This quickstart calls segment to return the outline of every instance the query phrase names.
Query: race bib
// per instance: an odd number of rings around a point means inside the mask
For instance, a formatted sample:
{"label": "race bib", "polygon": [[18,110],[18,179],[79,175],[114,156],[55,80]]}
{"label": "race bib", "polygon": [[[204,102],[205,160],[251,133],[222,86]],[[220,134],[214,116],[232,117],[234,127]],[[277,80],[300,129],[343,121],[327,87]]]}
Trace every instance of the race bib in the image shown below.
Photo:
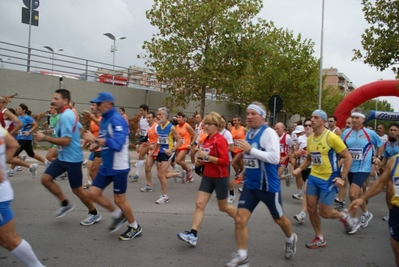
{"label": "race bib", "polygon": [[394,187],[395,197],[399,197],[399,177],[393,177],[394,183]]}
{"label": "race bib", "polygon": [[146,136],[147,135],[147,131],[144,129],[140,129],[139,134],[141,136]]}
{"label": "race bib", "polygon": [[361,148],[350,148],[349,151],[351,155],[353,160],[363,160],[363,153]]}
{"label": "race bib", "polygon": [[252,169],[258,169],[259,167],[259,161],[257,159],[253,158],[247,158],[245,159],[244,160],[245,168]]}
{"label": "race bib", "polygon": [[310,153],[312,165],[321,165],[322,163],[322,157],[320,152],[312,152]]}
{"label": "race bib", "polygon": [[282,144],[280,144],[280,153],[284,153],[285,152],[284,149],[284,145]]}
{"label": "race bib", "polygon": [[168,144],[168,138],[166,137],[159,136],[158,139],[158,144],[159,144],[163,145]]}

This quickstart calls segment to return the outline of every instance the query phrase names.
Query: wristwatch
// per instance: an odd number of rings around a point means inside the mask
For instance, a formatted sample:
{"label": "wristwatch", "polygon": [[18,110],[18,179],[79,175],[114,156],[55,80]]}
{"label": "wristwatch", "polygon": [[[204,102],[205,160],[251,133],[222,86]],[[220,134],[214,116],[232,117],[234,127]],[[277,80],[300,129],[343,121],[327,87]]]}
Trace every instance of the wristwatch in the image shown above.
{"label": "wristwatch", "polygon": [[204,159],[206,161],[208,161],[210,156],[208,155],[206,155]]}
{"label": "wristwatch", "polygon": [[341,179],[345,181],[347,178],[345,175],[341,175]]}

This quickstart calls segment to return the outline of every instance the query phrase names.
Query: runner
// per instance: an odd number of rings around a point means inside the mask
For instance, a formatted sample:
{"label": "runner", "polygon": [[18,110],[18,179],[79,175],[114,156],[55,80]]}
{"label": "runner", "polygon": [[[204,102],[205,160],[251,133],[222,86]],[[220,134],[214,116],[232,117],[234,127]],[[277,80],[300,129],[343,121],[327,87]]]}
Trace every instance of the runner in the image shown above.
{"label": "runner", "polygon": [[138,181],[141,170],[145,164],[145,156],[148,152],[148,150],[144,149],[145,150],[140,149],[146,144],[148,139],[147,132],[149,126],[147,121],[146,118],[149,109],[147,105],[143,104],[139,106],[140,117],[139,126],[136,134],[139,138],[139,145],[137,146],[138,160],[135,167],[136,167],[136,174],[134,175],[129,175],[129,178],[133,180],[133,182],[134,182]]}
{"label": "runner", "polygon": [[[99,138],[96,138],[91,132],[86,131],[83,136],[85,140],[93,144],[92,150],[96,147],[101,147],[101,151],[103,162],[99,169],[91,187],[89,189],[90,198],[109,211],[114,221],[108,230],[111,233],[118,231],[124,222],[128,221],[128,228],[123,234],[119,236],[119,240],[126,241],[142,235],[142,229],[136,221],[131,207],[126,198],[127,182],[128,174],[130,169],[129,146],[129,128],[124,118],[118,112],[114,105],[115,100],[113,95],[107,92],[100,92],[98,96],[89,102],[96,104],[98,112],[102,115]],[[114,201],[118,209],[103,194],[103,190],[113,181]]]}
{"label": "runner", "polygon": [[[239,149],[235,146],[232,153],[233,160],[232,161],[232,166],[235,172],[235,179],[234,184],[239,184],[243,182],[244,176],[244,163],[243,159],[242,150]],[[244,140],[246,132],[245,128],[241,125],[241,118],[238,114],[233,117],[233,126],[230,132],[231,132],[233,139],[234,143],[238,140]]]}
{"label": "runner", "polygon": [[218,207],[220,211],[225,212],[234,219],[236,213],[236,209],[227,203],[229,178],[228,175],[229,155],[227,142],[219,132],[219,131],[224,129],[225,122],[221,116],[217,112],[212,112],[204,117],[203,123],[208,134],[202,145],[201,149],[197,151],[197,159],[196,166],[204,165],[204,171],[197,195],[196,204],[192,222],[191,230],[186,232],[181,232],[177,234],[178,238],[192,246],[196,246],[198,239],[198,232],[204,217],[204,211],[212,195],[213,191],[216,191]]}
{"label": "runner", "polygon": [[149,126],[148,131],[148,155],[147,155],[145,168],[147,184],[145,187],[141,188],[140,189],[141,192],[152,192],[154,191],[152,181],[152,175],[151,171],[152,167],[156,161],[157,156],[159,151],[159,147],[157,145],[158,136],[156,132],[156,129],[158,125],[158,123],[156,123],[156,117],[154,112],[149,112],[146,117]]}
{"label": "runner", "polygon": [[294,145],[295,145],[291,138],[286,132],[286,128],[284,124],[280,122],[276,124],[274,128],[279,137],[280,149],[280,160],[278,168],[278,175],[281,180],[285,179],[287,188],[291,185],[292,181],[292,175],[288,174],[284,176],[283,174],[285,170],[288,166],[289,160],[290,155],[292,155],[294,151]]}
{"label": "runner", "polygon": [[80,135],[80,130],[82,126],[78,121],[69,104],[71,96],[69,91],[65,89],[59,89],[55,91],[51,105],[59,112],[60,116],[58,123],[55,130],[57,137],[50,137],[39,131],[33,134],[36,141],[45,141],[58,146],[58,156],[45,171],[40,182],[60,201],[61,206],[56,213],[56,218],[62,218],[69,212],[75,209],[76,205],[70,202],[66,197],[59,186],[53,180],[63,173],[67,171],[69,179],[68,180],[73,193],[81,200],[84,205],[88,208],[89,212],[86,219],[81,221],[81,225],[91,225],[101,220],[102,216],[96,209],[93,203],[90,199],[87,193],[82,186],[82,171],[83,153],[81,148]]}
{"label": "runner", "polygon": [[[284,249],[286,258],[292,258],[296,252],[297,235],[292,232],[292,227],[291,223],[283,213],[281,194],[280,181],[277,172],[277,167],[280,157],[278,136],[274,130],[264,124],[266,116],[265,106],[259,102],[254,102],[247,107],[247,126],[250,129],[246,135],[246,140],[237,140],[235,145],[244,151],[245,171],[246,180],[244,186],[238,205],[235,228],[237,248],[237,252],[232,255],[232,259],[225,265],[226,267],[249,266],[247,247],[248,237],[248,222],[253,211],[260,201],[266,204],[275,223],[279,225],[286,237]],[[276,241],[272,241],[274,245]]]}
{"label": "runner", "polygon": [[[56,138],[56,134],[55,130],[57,123],[58,125],[59,116],[60,116],[53,106],[50,106],[49,110],[49,114],[51,115],[49,118],[49,123],[47,129],[43,131],[46,134],[51,134],[49,135]],[[53,144],[50,144],[50,148],[46,155],[46,159],[45,163],[46,169],[50,164],[50,163],[56,159],[58,155],[57,149],[57,145]]]}

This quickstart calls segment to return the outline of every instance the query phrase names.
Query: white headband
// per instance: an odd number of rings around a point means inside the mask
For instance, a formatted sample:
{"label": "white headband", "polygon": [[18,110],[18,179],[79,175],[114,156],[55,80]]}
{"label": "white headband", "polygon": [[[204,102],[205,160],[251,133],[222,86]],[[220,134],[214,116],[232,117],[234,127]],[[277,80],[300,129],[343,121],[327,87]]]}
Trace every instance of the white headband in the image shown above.
{"label": "white headband", "polygon": [[250,104],[247,109],[248,111],[248,109],[252,109],[254,110],[264,118],[266,118],[266,111],[257,105],[255,104]]}
{"label": "white headband", "polygon": [[357,112],[353,112],[352,114],[351,112],[351,117],[358,117],[365,118],[365,115],[361,113]]}

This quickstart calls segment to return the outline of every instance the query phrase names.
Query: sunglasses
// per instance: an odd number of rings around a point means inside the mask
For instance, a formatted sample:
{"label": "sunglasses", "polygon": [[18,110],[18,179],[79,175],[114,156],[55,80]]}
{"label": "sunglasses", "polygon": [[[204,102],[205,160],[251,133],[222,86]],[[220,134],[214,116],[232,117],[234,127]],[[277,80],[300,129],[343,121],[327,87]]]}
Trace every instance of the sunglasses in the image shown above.
{"label": "sunglasses", "polygon": [[304,127],[311,127],[311,124],[305,124]]}

